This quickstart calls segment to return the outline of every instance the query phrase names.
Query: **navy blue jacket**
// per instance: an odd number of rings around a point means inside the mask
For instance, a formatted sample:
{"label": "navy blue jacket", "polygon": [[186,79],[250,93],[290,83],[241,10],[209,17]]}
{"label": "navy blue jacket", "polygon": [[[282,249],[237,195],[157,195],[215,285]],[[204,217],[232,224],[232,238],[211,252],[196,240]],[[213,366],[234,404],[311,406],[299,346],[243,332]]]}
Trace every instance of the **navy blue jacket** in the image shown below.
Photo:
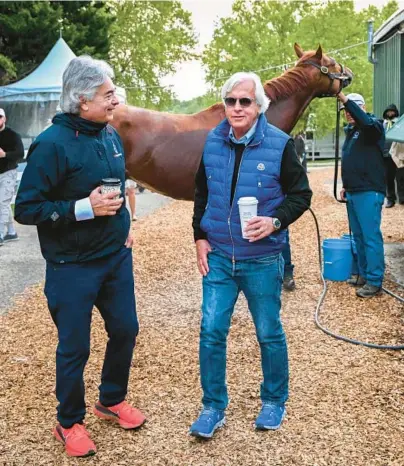
{"label": "navy blue jacket", "polygon": [[0,175],[10,170],[16,169],[19,162],[24,159],[24,147],[21,138],[18,133],[6,126],[0,133],[0,146],[6,153],[5,157],[0,158]]}
{"label": "navy blue jacket", "polygon": [[383,152],[385,140],[383,122],[372,115],[365,112],[353,101],[349,101],[344,105],[347,110],[355,120],[355,125],[347,125],[345,128],[346,138],[342,148],[342,176],[343,186],[347,192],[356,192],[373,191],[385,193],[386,188],[385,186]]}
{"label": "navy blue jacket", "polygon": [[88,197],[95,188],[100,185],[103,178],[112,177],[121,179],[121,195],[124,196],[125,166],[122,142],[118,134],[111,126],[92,122],[70,114],[57,114],[53,120],[53,125],[39,135],[29,149],[27,166],[24,171],[15,204],[15,218],[20,224],[37,225],[42,254],[46,260],[57,263],[82,262],[103,257],[120,249],[126,241],[130,225],[129,215],[124,203],[114,216],[98,216],[91,220],[76,221],[74,210],[76,201]]}

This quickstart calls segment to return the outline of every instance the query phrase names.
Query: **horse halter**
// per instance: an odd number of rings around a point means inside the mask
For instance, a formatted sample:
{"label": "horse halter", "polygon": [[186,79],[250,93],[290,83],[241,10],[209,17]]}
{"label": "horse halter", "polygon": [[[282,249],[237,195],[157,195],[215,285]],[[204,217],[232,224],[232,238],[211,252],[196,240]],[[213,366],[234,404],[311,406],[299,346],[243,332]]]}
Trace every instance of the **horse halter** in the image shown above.
{"label": "horse halter", "polygon": [[[329,66],[333,66],[337,64],[341,67],[341,72],[335,73],[330,72],[328,66],[321,65],[320,65],[313,61],[309,60],[305,61],[300,64],[305,65],[311,65],[320,70],[322,74],[326,75],[330,80],[330,85],[328,89],[327,93],[322,94],[318,95],[319,98],[328,97],[335,97],[338,93],[342,91],[342,89],[349,85],[352,77],[346,74],[344,65],[338,63],[332,58],[332,62]],[[331,93],[332,85],[333,87],[334,80],[339,80],[340,82],[339,90],[334,94]]]}

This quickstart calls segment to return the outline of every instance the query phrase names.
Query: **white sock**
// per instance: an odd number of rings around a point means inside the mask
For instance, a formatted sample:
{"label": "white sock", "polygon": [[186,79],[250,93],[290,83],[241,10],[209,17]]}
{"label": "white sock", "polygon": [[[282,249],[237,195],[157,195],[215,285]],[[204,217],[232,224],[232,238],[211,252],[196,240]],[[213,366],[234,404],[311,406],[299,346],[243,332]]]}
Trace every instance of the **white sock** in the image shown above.
{"label": "white sock", "polygon": [[8,227],[8,234],[11,235],[15,235],[16,233],[16,231],[13,224],[9,224]]}

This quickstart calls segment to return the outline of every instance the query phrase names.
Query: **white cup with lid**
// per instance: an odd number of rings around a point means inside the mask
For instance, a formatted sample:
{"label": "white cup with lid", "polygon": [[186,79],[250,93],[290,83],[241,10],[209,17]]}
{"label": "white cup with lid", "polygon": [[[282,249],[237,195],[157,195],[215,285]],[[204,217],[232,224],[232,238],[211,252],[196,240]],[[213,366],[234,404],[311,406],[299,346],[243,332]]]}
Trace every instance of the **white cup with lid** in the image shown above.
{"label": "white cup with lid", "polygon": [[257,215],[257,211],[258,201],[256,197],[240,197],[237,203],[239,207],[240,221],[242,230],[242,237],[245,239],[249,239],[245,233],[245,229],[248,221]]}

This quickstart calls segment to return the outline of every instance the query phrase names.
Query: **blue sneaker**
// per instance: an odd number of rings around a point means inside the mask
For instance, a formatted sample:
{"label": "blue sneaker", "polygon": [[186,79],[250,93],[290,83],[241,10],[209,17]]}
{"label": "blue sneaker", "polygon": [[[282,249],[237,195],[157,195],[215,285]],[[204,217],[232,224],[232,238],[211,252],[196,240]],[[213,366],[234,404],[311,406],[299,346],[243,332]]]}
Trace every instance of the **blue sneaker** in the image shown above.
{"label": "blue sneaker", "polygon": [[257,430],[275,430],[280,427],[282,422],[286,415],[286,409],[284,404],[277,404],[269,402],[264,402],[260,413],[257,419],[256,418],[255,426]]}
{"label": "blue sneaker", "polygon": [[198,418],[192,425],[189,432],[192,436],[204,438],[212,438],[216,430],[221,427],[225,424],[225,415],[224,411],[211,408],[204,408],[201,412]]}

